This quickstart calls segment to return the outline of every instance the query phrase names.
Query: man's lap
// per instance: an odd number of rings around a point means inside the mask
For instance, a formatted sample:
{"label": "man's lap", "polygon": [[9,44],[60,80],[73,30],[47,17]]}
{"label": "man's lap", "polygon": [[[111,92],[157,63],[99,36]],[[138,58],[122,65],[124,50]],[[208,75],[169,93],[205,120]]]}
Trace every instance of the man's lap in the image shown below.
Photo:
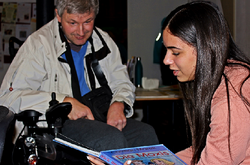
{"label": "man's lap", "polygon": [[144,123],[137,121],[133,119],[127,119],[127,124],[124,128],[122,132],[116,128],[105,123],[93,120],[83,119],[76,120],[67,120],[64,125],[62,131],[64,135],[89,147],[99,151],[104,150],[120,148],[139,146],[144,145],[157,144],[158,140],[154,131],[152,127]]}

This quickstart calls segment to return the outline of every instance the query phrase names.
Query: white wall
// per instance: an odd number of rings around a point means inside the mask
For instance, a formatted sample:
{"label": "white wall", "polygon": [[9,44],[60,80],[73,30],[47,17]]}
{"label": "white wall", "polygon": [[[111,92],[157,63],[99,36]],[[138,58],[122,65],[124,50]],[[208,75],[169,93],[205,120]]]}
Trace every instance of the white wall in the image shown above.
{"label": "white wall", "polygon": [[175,8],[180,5],[188,2],[188,0],[128,0],[128,56],[129,60],[132,56],[139,56],[142,58],[143,72],[143,76],[150,78],[158,78],[161,82],[160,64],[153,64],[153,52],[154,42],[161,28],[161,23],[162,19],[168,15]]}

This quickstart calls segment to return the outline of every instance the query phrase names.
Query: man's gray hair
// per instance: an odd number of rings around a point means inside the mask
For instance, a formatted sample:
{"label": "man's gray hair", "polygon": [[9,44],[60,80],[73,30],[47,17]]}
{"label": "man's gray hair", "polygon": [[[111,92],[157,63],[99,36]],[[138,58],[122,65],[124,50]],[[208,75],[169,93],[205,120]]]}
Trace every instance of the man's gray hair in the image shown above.
{"label": "man's gray hair", "polygon": [[65,10],[66,10],[67,13],[72,14],[82,14],[92,12],[92,11],[97,15],[99,11],[99,0],[56,0],[56,8],[58,11],[58,15],[61,17]]}

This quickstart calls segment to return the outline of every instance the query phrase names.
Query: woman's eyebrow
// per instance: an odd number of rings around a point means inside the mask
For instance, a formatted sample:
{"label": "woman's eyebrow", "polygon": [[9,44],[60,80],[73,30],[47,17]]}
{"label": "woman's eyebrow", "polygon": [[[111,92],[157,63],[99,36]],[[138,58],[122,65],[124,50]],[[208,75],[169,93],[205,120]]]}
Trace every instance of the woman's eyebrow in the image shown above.
{"label": "woman's eyebrow", "polygon": [[169,46],[165,48],[170,49],[177,49],[181,50],[181,49],[173,46]]}

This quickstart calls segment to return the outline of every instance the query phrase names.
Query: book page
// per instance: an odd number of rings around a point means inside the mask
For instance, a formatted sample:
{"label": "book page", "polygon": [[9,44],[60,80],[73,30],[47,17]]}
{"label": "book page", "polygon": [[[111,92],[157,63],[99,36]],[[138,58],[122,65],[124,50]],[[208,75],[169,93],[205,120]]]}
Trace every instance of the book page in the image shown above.
{"label": "book page", "polygon": [[95,151],[79,146],[66,141],[59,138],[54,138],[56,139],[52,140],[58,143],[62,144],[74,149],[78,150],[87,154],[88,154],[98,157],[100,153],[100,152]]}

